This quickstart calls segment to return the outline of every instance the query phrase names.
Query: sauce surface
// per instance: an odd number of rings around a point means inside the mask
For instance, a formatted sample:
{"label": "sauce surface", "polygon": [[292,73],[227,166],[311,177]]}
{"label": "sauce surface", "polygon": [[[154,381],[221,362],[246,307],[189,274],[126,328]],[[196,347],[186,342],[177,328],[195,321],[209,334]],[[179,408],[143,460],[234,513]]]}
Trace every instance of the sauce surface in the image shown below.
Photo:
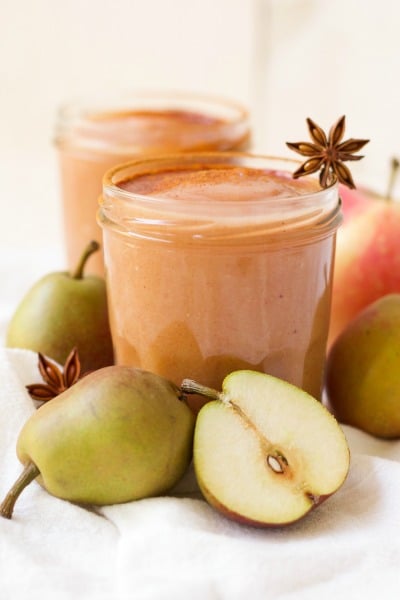
{"label": "sauce surface", "polygon": [[163,171],[139,176],[117,184],[122,189],[134,193],[177,200],[222,201],[226,200],[230,201],[261,200],[267,198],[284,198],[306,195],[318,191],[319,187],[315,180],[305,179],[293,179],[290,173],[234,166],[209,169]]}

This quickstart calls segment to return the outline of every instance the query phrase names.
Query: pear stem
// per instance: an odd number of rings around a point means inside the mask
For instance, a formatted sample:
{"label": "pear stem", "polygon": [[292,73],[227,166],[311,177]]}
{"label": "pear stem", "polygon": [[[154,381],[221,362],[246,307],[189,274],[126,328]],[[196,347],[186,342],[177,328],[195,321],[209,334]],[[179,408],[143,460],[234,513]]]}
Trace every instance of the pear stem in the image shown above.
{"label": "pear stem", "polygon": [[81,257],[75,270],[70,276],[74,279],[83,279],[83,272],[87,261],[90,256],[100,248],[99,242],[92,240],[85,249]]}
{"label": "pear stem", "polygon": [[188,394],[198,394],[210,398],[214,400],[221,400],[221,393],[211,388],[202,385],[192,380],[188,379],[184,379],[182,382],[181,387],[182,392]]}
{"label": "pear stem", "polygon": [[395,157],[393,157],[391,161],[391,167],[388,185],[386,196],[386,201],[391,201],[392,199],[394,188],[398,173],[398,170],[400,166],[400,164],[399,160]]}
{"label": "pear stem", "polygon": [[283,474],[287,474],[288,469],[290,469],[288,462],[282,452],[265,437],[239,405],[231,401],[227,395],[189,379],[183,379],[181,386],[182,392],[188,394],[198,394],[219,401],[232,407],[244,422],[247,428],[252,429],[258,439],[261,448],[266,457],[266,464],[274,473],[279,475]]}
{"label": "pear stem", "polygon": [[10,490],[0,505],[0,515],[5,518],[11,519],[12,517],[14,506],[19,496],[26,486],[30,484],[40,473],[38,467],[32,462],[28,462],[25,466],[23,471]]}

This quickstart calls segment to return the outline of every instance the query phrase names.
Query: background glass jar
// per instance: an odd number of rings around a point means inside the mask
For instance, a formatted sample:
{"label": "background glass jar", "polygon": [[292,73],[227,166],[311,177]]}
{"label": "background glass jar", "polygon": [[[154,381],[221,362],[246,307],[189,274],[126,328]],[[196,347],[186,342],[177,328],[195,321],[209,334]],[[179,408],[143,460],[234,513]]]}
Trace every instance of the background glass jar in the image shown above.
{"label": "background glass jar", "polygon": [[[215,150],[219,151],[245,149],[249,143],[250,131],[247,111],[241,106],[227,100],[198,95],[155,93],[148,94],[139,92],[122,98],[99,102],[72,104],[61,108],[57,121],[55,143],[58,152],[67,260],[70,269],[74,268],[84,248],[91,239],[101,240],[101,234],[96,221],[97,200],[101,190],[102,177],[108,169],[131,158],[163,152],[177,152]],[[98,253],[90,261],[88,269],[101,274],[103,270],[102,256]]]}
{"label": "background glass jar", "polygon": [[134,365],[161,374],[179,385],[185,376],[219,389],[225,374],[240,368],[256,369],[281,377],[305,389],[317,398],[321,395],[330,307],[332,274],[336,231],[341,219],[337,185],[323,190],[312,176],[294,181],[291,174],[299,164],[292,161],[234,153],[200,153],[191,155],[167,156],[132,162],[113,169],[105,175],[98,218],[102,227],[111,325],[117,363]]}

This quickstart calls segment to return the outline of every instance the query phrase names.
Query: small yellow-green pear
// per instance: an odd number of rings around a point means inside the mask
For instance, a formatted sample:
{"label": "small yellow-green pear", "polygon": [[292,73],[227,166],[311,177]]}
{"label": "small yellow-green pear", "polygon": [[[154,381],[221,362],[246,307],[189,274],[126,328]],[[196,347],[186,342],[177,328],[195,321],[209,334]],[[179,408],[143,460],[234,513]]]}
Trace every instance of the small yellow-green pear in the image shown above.
{"label": "small yellow-green pear", "polygon": [[24,487],[35,478],[52,495],[77,503],[99,505],[121,503],[163,493],[172,487],[183,475],[191,459],[194,416],[183,400],[182,394],[176,386],[158,375],[130,367],[110,366],[90,373],[54,399],[43,405],[28,419],[21,431],[17,443],[17,454],[25,469],[0,506],[0,515],[10,519],[15,502]]}
{"label": "small yellow-green pear", "polygon": [[76,347],[80,357],[82,373],[114,364],[113,348],[109,324],[105,280],[98,276],[84,275],[84,268],[90,255],[99,249],[99,244],[93,240],[85,250],[74,273],[64,272],[49,273],[38,281],[27,293],[20,303],[10,321],[6,336],[6,346],[11,347],[26,348],[43,354],[63,364],[72,348]]}
{"label": "small yellow-green pear", "polygon": [[370,304],[351,321],[338,337],[329,351],[326,372],[326,389],[329,403],[335,415],[341,422],[351,425],[375,436],[385,438],[400,438],[400,294],[389,294]]}

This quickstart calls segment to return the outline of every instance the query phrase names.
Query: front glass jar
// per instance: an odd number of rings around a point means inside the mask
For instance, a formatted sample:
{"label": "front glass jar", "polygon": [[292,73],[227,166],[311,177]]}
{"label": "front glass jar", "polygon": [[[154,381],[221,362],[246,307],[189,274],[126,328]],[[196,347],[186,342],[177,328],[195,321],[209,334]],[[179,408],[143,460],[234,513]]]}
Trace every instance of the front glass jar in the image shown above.
{"label": "front glass jar", "polygon": [[111,325],[117,363],[133,365],[165,376],[179,385],[184,377],[218,389],[226,374],[237,369],[255,369],[275,375],[301,387],[319,399],[321,394],[331,298],[331,289],[336,230],[341,219],[337,185],[322,190],[313,176],[294,181],[291,174],[299,165],[294,161],[236,153],[200,153],[184,155],[174,155],[134,161],[114,168],[105,175],[98,217],[102,229]]}

